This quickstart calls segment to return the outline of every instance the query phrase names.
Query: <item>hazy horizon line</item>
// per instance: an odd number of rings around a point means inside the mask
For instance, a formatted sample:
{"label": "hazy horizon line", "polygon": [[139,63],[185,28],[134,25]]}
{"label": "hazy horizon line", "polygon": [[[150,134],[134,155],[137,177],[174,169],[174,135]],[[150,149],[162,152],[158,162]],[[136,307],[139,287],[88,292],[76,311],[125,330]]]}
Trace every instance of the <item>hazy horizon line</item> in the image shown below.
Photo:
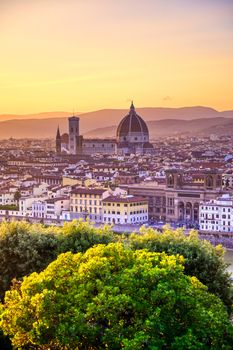
{"label": "hazy horizon line", "polygon": [[[0,117],[3,116],[25,116],[45,114],[54,113],[68,113],[71,115],[79,115],[86,114],[94,112],[110,110],[129,110],[129,107],[123,107],[119,108],[111,107],[102,107],[104,108],[95,109],[84,111],[74,112],[62,110],[51,110],[30,112],[22,113],[13,112],[9,113],[0,112]],[[233,107],[232,105],[232,109],[227,109],[219,110],[211,106],[205,105],[200,105],[196,104],[198,105],[189,105],[187,106],[183,105],[178,107],[168,106],[170,107],[158,106],[145,106],[141,107],[139,106],[135,106],[135,109],[174,109],[193,108],[202,108],[211,109],[217,112],[222,112],[233,111]]]}

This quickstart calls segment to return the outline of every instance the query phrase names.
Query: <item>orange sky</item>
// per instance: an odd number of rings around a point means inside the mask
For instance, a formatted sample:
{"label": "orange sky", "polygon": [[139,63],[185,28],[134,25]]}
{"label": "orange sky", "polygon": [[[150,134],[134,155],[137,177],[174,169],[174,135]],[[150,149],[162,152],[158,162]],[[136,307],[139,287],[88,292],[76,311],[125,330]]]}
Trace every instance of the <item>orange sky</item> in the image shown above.
{"label": "orange sky", "polygon": [[28,113],[59,110],[83,112],[103,108],[127,108],[132,98],[137,106],[157,106],[172,107],[198,105],[210,106],[220,110],[233,109],[233,0],[225,0],[114,0],[0,0],[0,113]]}

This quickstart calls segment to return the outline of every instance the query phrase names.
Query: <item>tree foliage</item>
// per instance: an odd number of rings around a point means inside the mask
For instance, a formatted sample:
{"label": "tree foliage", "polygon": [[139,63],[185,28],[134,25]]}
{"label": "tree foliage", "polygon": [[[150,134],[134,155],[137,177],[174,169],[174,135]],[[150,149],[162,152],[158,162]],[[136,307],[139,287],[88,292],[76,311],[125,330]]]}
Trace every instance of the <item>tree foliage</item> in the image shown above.
{"label": "tree foliage", "polygon": [[200,240],[196,231],[192,231],[189,236],[185,236],[182,229],[172,230],[168,227],[164,227],[163,234],[155,234],[154,230],[142,228],[141,235],[133,234],[129,236],[130,247],[134,249],[147,249],[152,252],[165,252],[170,255],[175,254],[181,254],[185,259],[185,268],[184,272],[188,275],[197,277],[203,284],[207,286],[210,292],[220,297],[226,306],[229,313],[232,313],[233,296],[232,283],[227,269],[227,265],[224,261],[224,249],[219,245],[215,247],[205,240]]}
{"label": "tree foliage", "polygon": [[13,278],[19,279],[33,272],[39,272],[44,268],[61,253],[69,251],[74,253],[83,252],[97,244],[106,244],[119,241],[124,242],[125,246],[129,246],[133,249],[147,249],[153,252],[161,252],[165,251],[168,254],[179,254],[185,256],[185,274],[195,276],[204,284],[208,287],[209,291],[220,297],[230,313],[233,301],[231,283],[223,258],[223,250],[220,246],[214,247],[206,241],[201,241],[194,232],[189,236],[185,236],[181,230],[172,231],[171,229],[165,228],[163,234],[159,234],[151,229],[142,229],[141,234],[132,234],[126,237],[114,234],[108,226],[96,228],[85,222],[76,220],[70,223],[65,223],[63,227],[46,227],[42,225],[34,225],[24,222],[0,223],[0,293],[1,299],[4,295],[5,291],[9,289]]}
{"label": "tree foliage", "polygon": [[3,298],[5,291],[10,288],[11,282],[14,278],[19,279],[33,272],[39,272],[42,270],[62,252],[70,251],[75,253],[85,251],[96,244],[102,243],[106,244],[117,239],[110,230],[110,228],[106,226],[102,228],[95,228],[84,222],[75,220],[71,223],[65,223],[62,228],[53,226],[47,227],[40,224],[30,224],[26,222],[10,222],[12,223],[2,222],[0,226],[0,298]]}
{"label": "tree foliage", "polygon": [[51,229],[44,228],[40,225],[34,225],[24,222],[12,222],[10,223],[2,222],[0,226],[0,297],[3,298],[5,291],[9,289],[12,279],[16,278],[19,279],[35,271],[42,271],[49,263],[55,259],[57,255],[56,251],[57,249],[58,239]]}
{"label": "tree foliage", "polygon": [[18,204],[21,197],[21,193],[18,189],[14,194],[14,199]]}
{"label": "tree foliage", "polygon": [[206,287],[198,281],[196,277],[190,277],[184,274],[184,260],[182,256],[169,256],[164,253],[155,253],[142,250],[135,251],[125,248],[123,244],[117,243],[112,243],[108,245],[99,245],[90,249],[85,253],[68,253],[62,254],[41,273],[34,273],[24,279],[22,283],[16,283],[12,289],[6,293],[4,306],[2,305],[0,326],[12,339],[13,344],[16,348],[27,347],[31,349],[74,349],[85,350],[110,349],[114,350],[123,349],[127,350],[156,349],[196,350],[205,349],[232,349],[233,335],[233,328],[229,321],[225,308],[219,298],[209,293]]}
{"label": "tree foliage", "polygon": [[105,225],[105,226],[97,228],[92,226],[86,221],[79,221],[75,220],[70,223],[65,223],[61,231],[59,244],[58,251],[60,253],[70,251],[74,253],[80,252],[84,252],[91,247],[97,244],[107,244],[118,240],[118,236],[113,234],[110,229],[110,226]]}

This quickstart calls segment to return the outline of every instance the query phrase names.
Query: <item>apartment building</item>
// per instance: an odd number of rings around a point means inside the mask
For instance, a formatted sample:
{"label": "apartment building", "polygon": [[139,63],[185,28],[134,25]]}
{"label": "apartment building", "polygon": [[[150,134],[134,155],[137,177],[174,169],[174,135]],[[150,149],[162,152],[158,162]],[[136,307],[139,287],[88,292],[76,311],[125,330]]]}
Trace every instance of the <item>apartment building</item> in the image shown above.
{"label": "apartment building", "polygon": [[101,222],[111,224],[142,224],[148,222],[148,200],[142,197],[137,197],[130,195],[125,196],[110,196],[104,199],[103,200],[103,218]]}
{"label": "apartment building", "polygon": [[201,203],[200,208],[199,217],[200,231],[209,233],[213,232],[226,232],[233,233],[233,196],[228,194],[224,194],[215,200],[206,201]]}
{"label": "apartment building", "polygon": [[60,198],[41,199],[33,202],[32,205],[32,215],[34,218],[49,219],[59,219],[62,214],[63,211],[67,211],[69,208],[70,202],[69,198],[63,197],[58,197]]}
{"label": "apartment building", "polygon": [[102,222],[102,200],[110,195],[108,189],[102,188],[88,188],[80,187],[71,191],[70,196],[70,209],[72,218],[83,218],[85,221],[88,217],[91,221],[98,222]]}

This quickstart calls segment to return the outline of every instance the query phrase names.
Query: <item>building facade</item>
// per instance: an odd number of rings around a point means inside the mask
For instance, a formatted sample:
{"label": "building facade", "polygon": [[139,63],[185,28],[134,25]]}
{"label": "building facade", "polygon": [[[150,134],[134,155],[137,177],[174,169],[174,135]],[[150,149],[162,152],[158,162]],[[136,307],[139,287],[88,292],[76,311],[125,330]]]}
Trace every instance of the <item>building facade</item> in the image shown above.
{"label": "building facade", "polygon": [[144,198],[132,196],[110,196],[102,200],[103,204],[102,215],[103,217],[102,222],[108,224],[130,224],[128,225],[137,224],[142,224],[148,222],[148,201]]}
{"label": "building facade", "polygon": [[201,203],[200,208],[199,218],[200,230],[202,232],[206,232],[211,233],[222,232],[233,233],[233,197],[228,194],[225,194],[215,200],[205,201]]}
{"label": "building facade", "polygon": [[91,188],[87,188],[79,187],[70,192],[70,207],[71,217],[76,219],[83,218],[85,221],[87,218],[95,222],[102,222],[102,201],[105,197],[109,195],[107,189]]}
{"label": "building facade", "polygon": [[115,153],[116,151],[116,140],[114,139],[84,139],[82,145],[82,154],[86,155],[99,154],[108,154],[110,155]]}
{"label": "building facade", "polygon": [[123,188],[127,188],[129,194],[140,196],[148,199],[149,209],[149,218],[153,220],[161,220],[169,222],[194,222],[198,223],[199,219],[199,207],[201,202],[208,200],[215,199],[225,192],[222,189],[222,176],[220,172],[214,170],[210,171],[203,171],[200,175],[198,181],[194,180],[195,176],[191,177],[189,173],[176,169],[171,169],[166,171],[166,179],[163,184],[152,182],[123,186]]}

